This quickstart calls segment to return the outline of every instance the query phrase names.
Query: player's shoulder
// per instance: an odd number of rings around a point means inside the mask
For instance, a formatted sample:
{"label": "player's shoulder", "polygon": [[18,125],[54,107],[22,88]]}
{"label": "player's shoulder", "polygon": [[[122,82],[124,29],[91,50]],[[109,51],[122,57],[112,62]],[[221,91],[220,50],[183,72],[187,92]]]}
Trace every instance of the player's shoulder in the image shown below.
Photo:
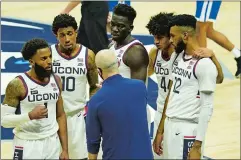
{"label": "player's shoulder", "polygon": [[14,78],[9,82],[7,86],[7,90],[11,91],[15,94],[18,95],[22,95],[22,92],[23,94],[26,90],[27,84],[22,76],[23,75],[18,75],[18,76]]}
{"label": "player's shoulder", "polygon": [[214,65],[213,61],[209,58],[200,58],[202,59],[198,60],[197,65],[200,66],[204,67],[213,66]]}

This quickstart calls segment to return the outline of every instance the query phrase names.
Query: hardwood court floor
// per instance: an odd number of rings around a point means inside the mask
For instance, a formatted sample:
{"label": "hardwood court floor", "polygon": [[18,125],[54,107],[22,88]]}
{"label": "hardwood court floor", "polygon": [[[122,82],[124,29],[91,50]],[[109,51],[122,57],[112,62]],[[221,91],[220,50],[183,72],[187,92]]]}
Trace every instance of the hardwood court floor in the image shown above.
{"label": "hardwood court floor", "polygon": [[[236,159],[240,158],[240,79],[225,79],[223,84],[217,86],[215,94],[215,104],[213,116],[209,125],[206,139],[205,150],[205,156],[207,156],[216,159],[222,158],[223,159]],[[1,15],[4,17],[11,17],[42,22],[51,24],[54,17],[56,15],[64,8],[67,2],[2,2],[1,11]],[[133,33],[138,34],[149,34],[145,27],[150,17],[155,14],[161,11],[180,13],[195,14],[195,2],[132,2],[132,5],[136,10],[138,14],[134,23],[135,27]],[[240,2],[223,2],[218,17],[218,19],[214,26],[218,30],[225,34],[239,49],[240,47]],[[236,70],[236,63],[233,58],[233,55],[210,40],[208,42],[208,47],[214,50],[218,58],[233,74]],[[1,142],[2,158],[11,158],[11,142]],[[79,22],[81,16],[79,7],[70,13],[75,16],[78,22]]]}

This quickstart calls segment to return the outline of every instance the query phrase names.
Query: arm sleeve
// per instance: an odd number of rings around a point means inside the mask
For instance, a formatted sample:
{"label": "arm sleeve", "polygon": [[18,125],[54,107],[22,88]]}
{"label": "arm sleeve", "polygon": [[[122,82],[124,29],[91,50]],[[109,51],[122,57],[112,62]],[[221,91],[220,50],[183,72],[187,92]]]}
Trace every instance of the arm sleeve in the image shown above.
{"label": "arm sleeve", "polygon": [[214,92],[216,85],[217,70],[213,62],[208,58],[204,58],[198,61],[195,72],[196,78],[198,79],[200,95],[201,105],[197,130],[196,140],[203,141],[205,136],[206,130],[207,132],[208,123],[211,117],[213,110],[213,102]]}
{"label": "arm sleeve", "polygon": [[197,131],[196,140],[201,141],[203,141],[205,139],[205,135],[207,131],[208,125],[208,123],[212,115],[213,111],[213,105],[214,93],[212,92],[205,92],[201,91],[200,93],[201,107],[200,111],[198,124],[197,129]]}
{"label": "arm sleeve", "polygon": [[97,154],[99,151],[100,144],[101,138],[101,128],[100,123],[98,117],[98,109],[96,104],[94,100],[92,99],[91,99],[88,104],[88,110],[86,118],[86,130],[87,144],[88,152],[92,154]]}
{"label": "arm sleeve", "polygon": [[216,67],[212,61],[208,58],[204,58],[198,61],[196,67],[195,72],[194,72],[198,80],[199,86],[199,91],[207,91],[213,92],[215,89],[216,85],[217,71]]}
{"label": "arm sleeve", "polygon": [[15,113],[16,109],[17,108],[6,105],[1,105],[1,125],[6,128],[12,128],[16,127],[21,124],[26,122],[30,121],[30,119],[28,113],[17,115]]}

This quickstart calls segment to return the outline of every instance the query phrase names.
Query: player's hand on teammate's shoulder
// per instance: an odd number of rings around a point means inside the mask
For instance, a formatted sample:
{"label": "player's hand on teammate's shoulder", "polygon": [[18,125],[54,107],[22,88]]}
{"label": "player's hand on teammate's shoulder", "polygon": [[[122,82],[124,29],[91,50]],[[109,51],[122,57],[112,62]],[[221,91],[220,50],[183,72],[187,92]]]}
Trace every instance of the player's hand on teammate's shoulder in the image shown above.
{"label": "player's hand on teammate's shoulder", "polygon": [[30,113],[29,111],[29,117],[31,120],[38,119],[46,118],[48,114],[48,110],[45,106],[44,104],[39,104],[41,105],[37,105]]}
{"label": "player's hand on teammate's shoulder", "polygon": [[103,81],[100,81],[100,82],[95,85],[99,88],[102,88],[102,85]]}
{"label": "player's hand on teammate's shoulder", "polygon": [[197,59],[204,58],[208,58],[214,56],[214,54],[213,50],[206,48],[198,48],[198,49],[194,51],[193,57]]}
{"label": "player's hand on teammate's shoulder", "polygon": [[60,155],[60,159],[63,160],[68,160],[69,158],[68,151],[65,151],[63,150]]}

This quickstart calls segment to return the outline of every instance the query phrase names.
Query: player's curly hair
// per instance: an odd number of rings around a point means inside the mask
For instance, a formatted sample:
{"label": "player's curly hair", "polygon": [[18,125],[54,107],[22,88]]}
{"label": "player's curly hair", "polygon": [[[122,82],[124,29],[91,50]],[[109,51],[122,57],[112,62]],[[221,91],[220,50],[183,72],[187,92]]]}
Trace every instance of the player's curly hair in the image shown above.
{"label": "player's curly hair", "polygon": [[169,20],[173,17],[174,13],[172,13],[160,12],[160,13],[156,15],[151,17],[147,25],[146,26],[147,30],[148,29],[150,34],[156,36],[166,36],[170,37],[170,31]]}
{"label": "player's curly hair", "polygon": [[113,13],[120,16],[127,17],[130,22],[133,23],[135,18],[136,18],[136,13],[135,9],[130,6],[126,4],[117,4],[114,8]]}
{"label": "player's curly hair", "polygon": [[25,60],[29,60],[30,59],[36,54],[37,50],[49,47],[48,43],[44,39],[38,38],[34,38],[30,40],[25,43],[21,51],[22,55]]}
{"label": "player's curly hair", "polygon": [[77,27],[77,23],[74,17],[68,14],[59,14],[61,15],[57,15],[54,19],[53,23],[52,24],[52,30],[55,35],[57,34],[58,30],[58,29],[62,28],[73,27],[74,29],[75,30],[76,30],[78,26]]}
{"label": "player's curly hair", "polygon": [[181,15],[176,15],[171,18],[170,23],[170,27],[175,26],[186,27],[190,27],[194,29],[195,31],[196,27],[196,21],[197,21],[195,17],[193,15],[183,14],[179,14]]}

